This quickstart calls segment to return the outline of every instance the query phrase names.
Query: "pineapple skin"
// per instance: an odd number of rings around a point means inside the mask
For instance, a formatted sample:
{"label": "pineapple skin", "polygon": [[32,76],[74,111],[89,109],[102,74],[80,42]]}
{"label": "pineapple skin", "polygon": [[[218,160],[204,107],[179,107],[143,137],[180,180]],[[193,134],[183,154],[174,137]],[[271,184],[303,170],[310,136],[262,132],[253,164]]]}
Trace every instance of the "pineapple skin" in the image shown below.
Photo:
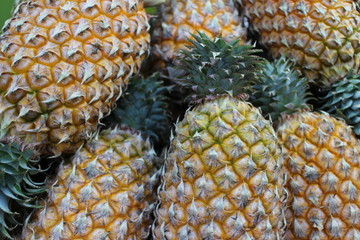
{"label": "pineapple skin", "polygon": [[346,76],[352,70],[354,73],[359,72],[360,64],[360,46],[359,42],[360,36],[360,13],[356,10],[353,0],[286,0],[282,1],[274,0],[239,0],[243,13],[249,20],[251,29],[259,33],[261,43],[268,48],[271,56],[277,58],[284,55],[295,61],[296,65],[309,80],[313,80],[317,84],[323,86],[328,86]]}
{"label": "pineapple skin", "polygon": [[25,226],[22,240],[71,239],[85,239],[124,240],[147,239],[152,221],[151,212],[155,206],[156,198],[157,170],[153,167],[157,157],[148,139],[144,140],[140,133],[131,129],[121,128],[116,128],[102,131],[97,137],[86,144],[72,159],[71,163],[61,165],[56,179],[49,190],[49,196],[45,203],[43,208],[37,211],[30,222]]}
{"label": "pineapple skin", "polygon": [[103,0],[34,0],[22,2],[15,10],[13,17],[8,21],[0,38],[0,138],[11,137],[22,143],[31,144],[39,149],[41,154],[58,156],[63,153],[74,153],[96,130],[96,126],[103,117],[109,114],[122,92],[122,88],[126,87],[130,76],[138,71],[141,63],[149,51],[150,40],[148,18],[141,0],[121,0],[117,1]]}
{"label": "pineapple skin", "polygon": [[359,217],[360,207],[360,161],[359,157],[360,147],[359,143],[354,136],[350,127],[342,120],[335,119],[327,114],[304,111],[301,111],[288,116],[279,124],[277,132],[279,141],[283,144],[285,167],[287,171],[288,179],[286,186],[289,192],[288,205],[286,216],[289,225],[284,239],[297,239],[301,240],[314,239],[338,239],[347,240],[360,239],[360,221]]}
{"label": "pineapple skin", "polygon": [[152,35],[153,47],[152,53],[157,60],[159,70],[167,65],[166,64],[174,60],[179,55],[179,51],[186,48],[185,46],[188,42],[189,37],[199,31],[206,34],[212,38],[222,35],[228,41],[235,40],[239,40],[244,44],[246,37],[246,31],[242,26],[240,15],[236,8],[234,0],[167,0],[160,9],[160,18],[155,24]]}
{"label": "pineapple skin", "polygon": [[283,160],[276,135],[269,121],[265,120],[257,109],[239,99],[227,96],[222,96],[199,105],[187,111],[183,121],[176,124],[176,133],[165,159],[165,165],[162,171],[162,182],[158,192],[159,204],[155,212],[155,221],[153,227],[153,238],[173,240],[178,239],[232,239],[236,240],[255,239],[279,239],[283,236],[285,200],[286,196],[283,186],[284,181],[282,168]]}

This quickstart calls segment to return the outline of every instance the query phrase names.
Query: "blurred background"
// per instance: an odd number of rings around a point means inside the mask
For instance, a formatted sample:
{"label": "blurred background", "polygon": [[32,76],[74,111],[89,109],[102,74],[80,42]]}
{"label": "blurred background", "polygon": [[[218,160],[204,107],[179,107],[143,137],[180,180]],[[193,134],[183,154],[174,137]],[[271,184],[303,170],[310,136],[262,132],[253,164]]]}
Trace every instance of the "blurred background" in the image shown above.
{"label": "blurred background", "polygon": [[14,1],[15,0],[0,0],[0,26],[1,30],[3,26],[5,21],[10,17],[10,14],[13,7]]}

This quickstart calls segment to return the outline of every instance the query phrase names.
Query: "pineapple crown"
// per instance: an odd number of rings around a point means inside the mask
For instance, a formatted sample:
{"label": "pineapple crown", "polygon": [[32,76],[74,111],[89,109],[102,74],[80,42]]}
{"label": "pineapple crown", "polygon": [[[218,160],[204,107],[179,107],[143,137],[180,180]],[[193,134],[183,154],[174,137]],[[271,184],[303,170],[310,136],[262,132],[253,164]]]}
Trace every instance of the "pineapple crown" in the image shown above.
{"label": "pineapple crown", "polygon": [[354,127],[353,130],[356,135],[360,136],[360,87],[360,75],[354,75],[350,72],[349,75],[345,78],[340,81],[335,82],[330,88],[328,94],[324,97],[322,99],[324,103],[321,109],[331,114],[335,115],[344,119],[350,125]]}
{"label": "pineapple crown", "polygon": [[195,92],[195,98],[200,98],[227,93],[237,95],[247,92],[256,81],[256,73],[263,64],[264,61],[260,56],[252,55],[261,51],[249,45],[240,45],[238,40],[228,43],[220,36],[212,40],[205,34],[198,32],[198,35],[192,35],[193,39],[188,39],[191,45],[185,46],[189,49],[181,50],[182,55],[178,68],[184,72],[186,77],[176,81],[180,84],[190,88]]}
{"label": "pineapple crown", "polygon": [[301,77],[298,71],[294,70],[293,65],[291,62],[283,57],[273,62],[268,62],[258,74],[259,79],[259,83],[254,86],[254,92],[251,98],[251,102],[257,107],[261,108],[264,116],[276,120],[283,114],[288,115],[300,109],[309,108],[309,107],[306,103],[309,99],[309,94],[307,91],[309,87],[306,79]]}
{"label": "pineapple crown", "polygon": [[169,122],[168,103],[168,99],[165,94],[169,91],[169,87],[164,87],[162,81],[159,81],[159,74],[155,74],[147,78],[141,77],[136,77],[130,80],[130,84],[120,100],[116,109],[113,111],[111,116],[115,122],[119,123],[140,131],[149,135],[152,140],[157,141],[164,135],[165,137],[165,131],[168,130]]}
{"label": "pineapple crown", "polygon": [[25,207],[35,208],[40,207],[32,203],[35,199],[36,195],[45,191],[45,182],[41,182],[37,183],[32,180],[31,176],[43,171],[32,166],[38,162],[37,160],[32,160],[33,153],[30,149],[22,150],[16,143],[6,144],[0,143],[0,222],[0,234],[12,240],[12,238],[9,232],[20,223],[17,218],[18,213],[13,211],[16,206],[15,204]]}

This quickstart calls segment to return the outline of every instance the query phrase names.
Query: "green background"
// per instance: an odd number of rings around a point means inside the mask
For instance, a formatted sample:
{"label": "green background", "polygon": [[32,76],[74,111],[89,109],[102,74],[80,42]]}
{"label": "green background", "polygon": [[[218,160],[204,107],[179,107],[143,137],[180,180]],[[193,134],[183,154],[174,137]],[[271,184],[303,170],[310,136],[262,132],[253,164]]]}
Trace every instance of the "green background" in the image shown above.
{"label": "green background", "polygon": [[3,27],[4,23],[10,16],[11,11],[13,6],[13,0],[0,0],[0,24],[1,28]]}

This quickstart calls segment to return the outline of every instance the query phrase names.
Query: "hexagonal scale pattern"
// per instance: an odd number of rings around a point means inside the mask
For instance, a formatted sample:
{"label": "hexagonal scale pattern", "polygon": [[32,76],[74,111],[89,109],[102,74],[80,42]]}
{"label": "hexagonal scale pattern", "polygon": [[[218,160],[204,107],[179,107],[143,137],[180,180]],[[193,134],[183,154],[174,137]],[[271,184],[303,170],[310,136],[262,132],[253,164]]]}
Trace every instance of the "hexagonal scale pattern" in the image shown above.
{"label": "hexagonal scale pattern", "polygon": [[239,0],[242,6],[242,10],[245,16],[249,18],[250,22],[250,27],[260,35],[260,42],[268,48],[272,57],[277,58],[284,55],[294,60],[299,68],[310,80],[314,80],[318,85],[329,85],[347,75],[351,71],[358,72],[360,68],[360,14],[356,9],[352,0],[244,0]]}
{"label": "hexagonal scale pattern", "polygon": [[289,227],[285,239],[338,239],[347,240],[360,239],[360,218],[359,214],[360,206],[360,144],[354,136],[350,127],[346,125],[344,121],[336,119],[324,113],[314,113],[305,111],[292,114],[280,124],[277,132],[279,140],[284,145],[285,165],[288,175],[287,187],[290,194],[288,199],[287,220]]}
{"label": "hexagonal scale pattern", "polygon": [[138,70],[142,61],[149,51],[148,18],[140,0],[33,0],[23,2],[16,8],[13,18],[7,23],[0,40],[0,137],[9,136],[18,138],[20,142],[37,146],[44,154],[59,155],[64,152],[73,153],[86,140],[93,134],[99,121],[114,107],[115,101],[119,98],[131,75]]}
{"label": "hexagonal scale pattern", "polygon": [[195,34],[200,31],[213,38],[221,34],[228,41],[237,39],[244,43],[246,38],[246,31],[242,26],[240,15],[236,8],[233,0],[170,0],[165,2],[161,9],[161,19],[155,25],[152,37],[154,45],[153,49],[153,53],[159,60],[158,64],[164,66],[166,62],[172,61],[179,53],[180,49],[184,49],[188,38],[191,34]]}
{"label": "hexagonal scale pattern", "polygon": [[283,234],[283,216],[285,194],[282,190],[283,176],[282,167],[283,161],[275,133],[269,122],[264,119],[258,110],[249,104],[233,97],[223,96],[206,102],[188,110],[183,120],[176,125],[176,133],[166,157],[163,172],[162,184],[159,190],[159,197],[160,203],[156,210],[156,219],[153,234],[154,239],[165,239],[169,240],[182,239],[198,240],[205,239],[276,239]]}
{"label": "hexagonal scale pattern", "polygon": [[72,159],[71,163],[65,163],[60,166],[58,174],[49,190],[49,196],[45,203],[43,208],[37,211],[28,225],[24,227],[23,240],[80,239],[126,240],[147,239],[152,221],[151,214],[152,210],[155,206],[156,194],[155,187],[157,183],[157,175],[154,163],[156,158],[155,153],[150,144],[149,140],[143,140],[140,133],[130,129],[116,129],[110,130],[104,130],[93,140],[87,143]]}

